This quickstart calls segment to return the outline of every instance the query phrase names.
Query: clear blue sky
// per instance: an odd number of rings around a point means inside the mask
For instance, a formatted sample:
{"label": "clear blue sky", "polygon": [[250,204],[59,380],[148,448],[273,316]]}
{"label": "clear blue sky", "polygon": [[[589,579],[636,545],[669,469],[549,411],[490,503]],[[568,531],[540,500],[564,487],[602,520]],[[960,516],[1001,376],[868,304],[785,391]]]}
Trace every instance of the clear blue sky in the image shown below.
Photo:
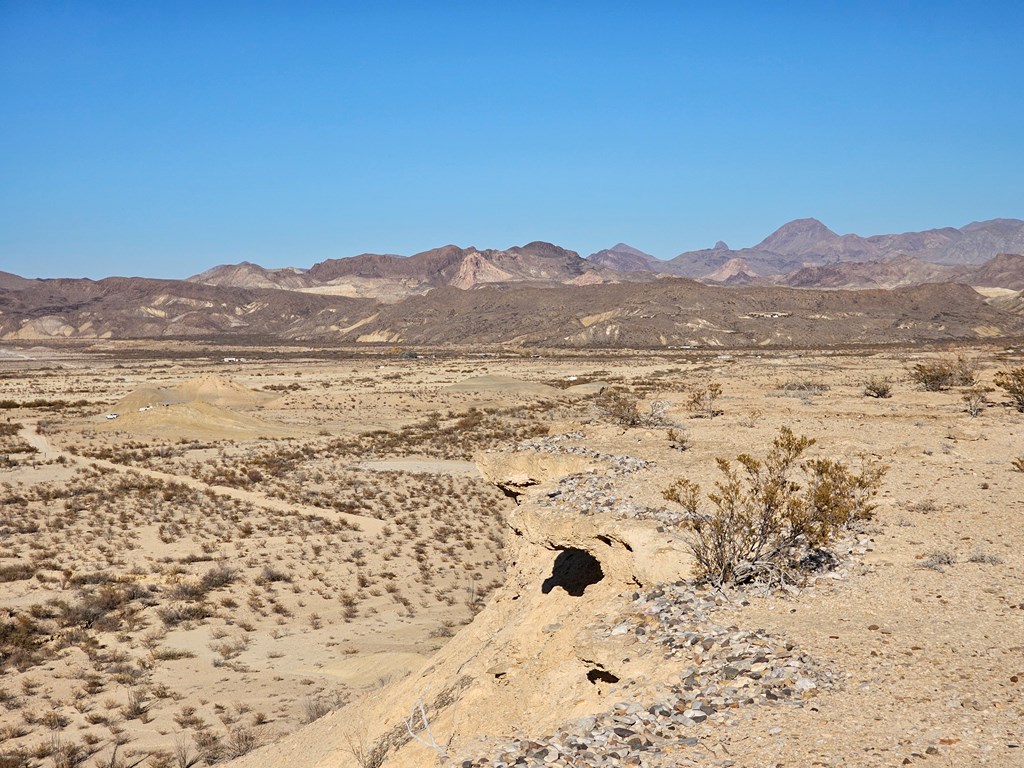
{"label": "clear blue sky", "polygon": [[0,0],[0,270],[31,276],[186,276],[220,263],[252,260],[267,266],[309,266],[316,261],[368,252],[412,253],[445,244],[505,247],[542,238],[586,254],[622,241],[665,258],[724,239],[733,247],[750,246],[789,219],[814,215],[839,233],[870,234],[951,226],[994,217],[1024,217],[1024,2],[998,2],[541,2],[278,3]]}

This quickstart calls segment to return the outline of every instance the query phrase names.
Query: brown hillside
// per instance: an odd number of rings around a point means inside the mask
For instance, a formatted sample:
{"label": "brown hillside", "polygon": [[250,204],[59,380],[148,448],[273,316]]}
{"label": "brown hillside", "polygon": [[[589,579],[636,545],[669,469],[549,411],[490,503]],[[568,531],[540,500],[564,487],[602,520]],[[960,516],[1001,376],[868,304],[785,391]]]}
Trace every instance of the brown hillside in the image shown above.
{"label": "brown hillside", "polygon": [[726,347],[879,343],[904,343],[916,340],[1011,335],[1024,331],[1019,319],[986,303],[985,299],[966,285],[932,285],[889,291],[825,292],[775,288],[716,288],[681,279],[666,279],[646,284],[597,285],[578,288],[481,289],[471,292],[443,288],[385,309],[372,321],[351,334],[355,340],[410,344],[499,343],[586,348],[698,346]]}

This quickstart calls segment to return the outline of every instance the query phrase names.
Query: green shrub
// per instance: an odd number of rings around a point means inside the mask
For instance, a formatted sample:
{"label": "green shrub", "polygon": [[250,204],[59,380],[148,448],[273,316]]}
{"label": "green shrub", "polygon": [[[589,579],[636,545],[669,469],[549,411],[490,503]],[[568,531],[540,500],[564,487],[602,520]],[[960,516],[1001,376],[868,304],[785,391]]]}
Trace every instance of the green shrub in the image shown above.
{"label": "green shrub", "polygon": [[[723,478],[715,483],[716,491],[707,495],[713,509],[704,511],[699,486],[683,478],[665,490],[664,497],[683,506],[686,513],[683,524],[700,578],[716,584],[749,582],[755,580],[784,581],[790,571],[805,567],[808,554],[829,544],[850,522],[871,517],[874,499],[886,468],[870,464],[858,475],[840,462],[828,458],[797,462],[815,440],[797,436],[788,428],[783,428],[763,461],[742,453],[734,464],[723,458],[716,459]],[[803,483],[793,480],[798,474]]]}

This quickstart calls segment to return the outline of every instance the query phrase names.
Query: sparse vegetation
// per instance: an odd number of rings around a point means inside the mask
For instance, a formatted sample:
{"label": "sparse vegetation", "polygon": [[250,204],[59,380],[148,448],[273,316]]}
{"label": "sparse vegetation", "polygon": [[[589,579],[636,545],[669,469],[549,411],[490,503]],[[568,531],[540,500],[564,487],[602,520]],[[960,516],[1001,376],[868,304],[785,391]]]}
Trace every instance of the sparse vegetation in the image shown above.
{"label": "sparse vegetation", "polygon": [[620,387],[607,387],[595,398],[595,402],[603,417],[612,423],[624,428],[661,426],[665,421],[665,411],[668,404],[656,399],[644,405],[640,397],[628,390]]}
{"label": "sparse vegetation", "polygon": [[1005,562],[1001,557],[989,553],[980,547],[976,547],[968,558],[968,562],[976,564],[1000,565]]}
{"label": "sparse vegetation", "polygon": [[[400,621],[404,638],[418,631],[415,652],[428,652],[454,636],[505,579],[501,552],[510,502],[478,478],[456,474],[476,452],[531,441],[525,450],[601,453],[612,473],[561,485],[550,501],[592,515],[648,516],[675,531],[705,554],[707,581],[799,583],[808,572],[843,564],[833,576],[840,590],[859,589],[864,572],[910,581],[928,610],[979,585],[994,592],[976,602],[985,612],[1008,599],[1019,561],[998,528],[1014,511],[1002,501],[1016,492],[1024,465],[1009,407],[985,407],[982,433],[962,418],[965,390],[931,398],[904,386],[897,399],[868,409],[860,396],[888,398],[903,351],[769,357],[762,349],[722,356],[719,350],[661,351],[635,365],[631,356],[571,380],[558,372],[580,372],[580,360],[494,362],[489,356],[451,362],[403,361],[374,348],[354,363],[346,350],[327,366],[306,362],[306,347],[283,352],[301,363],[249,367],[243,375],[279,396],[250,413],[288,431],[273,437],[145,435],[129,428],[134,413],[114,403],[134,386],[180,377],[162,361],[108,370],[86,386],[78,369],[0,376],[5,396],[22,404],[90,397],[83,408],[4,412],[12,421],[0,425],[0,462],[17,447],[0,473],[0,667],[0,751],[14,765],[201,766],[241,754],[394,679],[382,668],[379,680],[343,688],[329,670],[335,659],[357,658],[377,631]],[[663,396],[688,417],[692,384],[712,377],[728,387],[727,417],[671,424],[661,410],[648,429],[627,429],[592,396],[564,388],[600,379],[633,399],[624,421],[643,428],[652,402]],[[502,373],[515,364],[527,381],[552,381],[563,393],[502,398],[444,389],[467,376]],[[859,449],[902,463],[877,521],[867,523],[881,471],[848,458]],[[651,463],[650,477],[662,478],[674,461],[689,468],[660,505],[656,497],[666,480],[618,486],[617,473],[635,458]],[[376,732],[340,762],[373,766],[400,743]],[[22,440],[24,423],[70,454],[54,462]],[[946,553],[932,562],[948,575],[906,570],[929,561],[933,545]],[[764,544],[743,553],[768,507]],[[634,499],[608,507],[605,496],[626,487]],[[796,445],[783,482],[772,467]],[[776,594],[770,604],[801,609],[801,602]],[[824,458],[835,444],[846,446],[843,461]],[[831,579],[812,578],[822,595],[833,591]],[[799,445],[814,428],[822,445]],[[102,423],[104,412],[123,411],[117,422]],[[726,469],[715,470],[715,455],[730,457]],[[732,458],[746,449],[755,465]],[[787,444],[779,425],[797,430]],[[991,345],[980,354],[1007,359]],[[709,415],[702,400],[694,415]]]}
{"label": "sparse vegetation", "polygon": [[987,389],[982,387],[974,386],[963,391],[961,399],[965,404],[968,415],[974,418],[981,414],[987,403]]}
{"label": "sparse vegetation", "polygon": [[994,380],[996,385],[1006,391],[1009,396],[1014,407],[1020,412],[1024,412],[1024,367],[1019,367],[1004,371],[998,371],[995,375]]}
{"label": "sparse vegetation", "polygon": [[946,566],[954,565],[957,561],[955,555],[947,550],[934,550],[921,560],[918,567],[934,570],[939,572],[943,572]]}
{"label": "sparse vegetation", "polygon": [[[843,464],[832,459],[813,459],[797,464],[806,451],[815,441],[783,428],[763,461],[744,453],[735,459],[739,469],[726,459],[717,459],[723,479],[716,483],[716,491],[707,496],[713,507],[710,512],[703,510],[699,486],[683,478],[665,490],[665,498],[683,506],[686,516],[683,522],[701,577],[715,584],[789,580],[789,572],[800,570],[809,552],[823,547],[852,522],[869,518],[885,468],[872,464],[856,475]],[[803,486],[793,479],[799,472]]]}
{"label": "sparse vegetation", "polygon": [[717,402],[722,395],[722,386],[714,381],[702,383],[691,388],[688,405],[695,418],[711,418],[721,415],[722,411],[718,409]]}
{"label": "sparse vegetation", "polygon": [[866,380],[863,386],[865,396],[881,399],[891,398],[892,390],[892,381],[887,377],[879,377],[875,376]]}
{"label": "sparse vegetation", "polygon": [[690,439],[685,430],[674,428],[670,428],[667,433],[670,446],[675,450],[684,451],[688,450],[691,446]]}
{"label": "sparse vegetation", "polygon": [[791,379],[784,383],[781,388],[782,392],[793,393],[819,394],[830,390],[829,385],[809,379]]}
{"label": "sparse vegetation", "polygon": [[977,380],[977,363],[972,359],[963,355],[959,355],[954,358],[947,358],[915,364],[909,374],[912,381],[918,384],[927,391],[942,391],[954,387],[970,387],[975,385]]}

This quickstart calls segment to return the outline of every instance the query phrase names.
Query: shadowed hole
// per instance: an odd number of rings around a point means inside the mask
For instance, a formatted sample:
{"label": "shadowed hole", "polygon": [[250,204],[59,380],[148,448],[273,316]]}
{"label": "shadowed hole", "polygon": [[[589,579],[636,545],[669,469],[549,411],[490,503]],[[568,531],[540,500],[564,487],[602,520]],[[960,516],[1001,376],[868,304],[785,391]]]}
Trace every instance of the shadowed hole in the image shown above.
{"label": "shadowed hole", "polygon": [[594,668],[587,673],[587,678],[591,683],[596,685],[598,682],[609,683],[615,683],[619,682],[619,678],[613,674],[604,670]]}
{"label": "shadowed hole", "polygon": [[575,548],[561,550],[555,560],[552,574],[542,583],[542,593],[547,594],[557,587],[564,589],[570,596],[582,596],[587,587],[602,580],[604,575],[600,562],[587,551]]}

